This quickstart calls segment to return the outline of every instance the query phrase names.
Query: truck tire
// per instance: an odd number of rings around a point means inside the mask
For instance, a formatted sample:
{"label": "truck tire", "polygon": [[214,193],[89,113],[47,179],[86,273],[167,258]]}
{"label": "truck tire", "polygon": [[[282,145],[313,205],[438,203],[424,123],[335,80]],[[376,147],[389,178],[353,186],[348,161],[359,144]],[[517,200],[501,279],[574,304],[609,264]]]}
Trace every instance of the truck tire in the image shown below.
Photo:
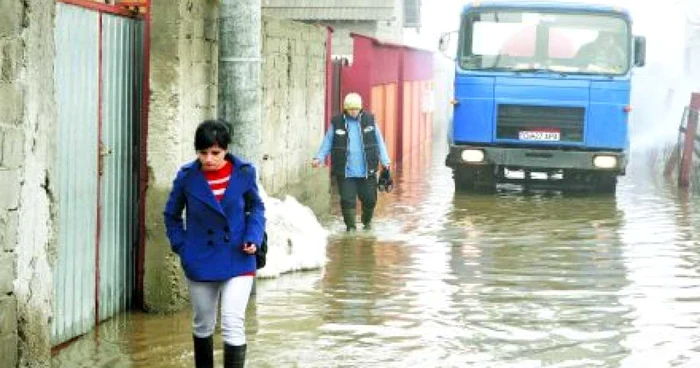
{"label": "truck tire", "polygon": [[453,168],[453,176],[455,187],[455,191],[460,192],[477,192],[482,193],[495,191],[496,187],[496,183],[493,171],[493,166],[487,165],[488,166],[468,167],[457,167]]}
{"label": "truck tire", "polygon": [[612,194],[616,193],[617,178],[617,174],[610,172],[604,172],[589,170],[566,170],[564,173],[564,188],[569,191],[579,191],[599,193]]}
{"label": "truck tire", "polygon": [[594,186],[593,190],[598,193],[611,194],[616,194],[617,179],[618,179],[617,175],[613,173],[602,172],[596,172],[593,177],[593,184]]}

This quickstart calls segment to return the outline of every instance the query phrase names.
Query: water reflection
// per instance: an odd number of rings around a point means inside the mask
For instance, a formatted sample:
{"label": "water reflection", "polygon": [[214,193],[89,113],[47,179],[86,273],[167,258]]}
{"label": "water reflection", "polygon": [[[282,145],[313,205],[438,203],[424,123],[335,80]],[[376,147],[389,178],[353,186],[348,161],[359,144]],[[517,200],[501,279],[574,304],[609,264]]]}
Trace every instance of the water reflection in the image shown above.
{"label": "water reflection", "polygon": [[632,190],[620,198],[622,205],[631,209],[627,214],[629,221],[618,231],[625,244],[624,261],[629,268],[628,277],[631,282],[622,294],[624,303],[634,306],[633,329],[625,344],[630,350],[630,354],[623,359],[624,366],[700,366],[698,350],[700,346],[700,335],[697,331],[700,314],[700,291],[698,287],[700,259],[697,232],[698,226],[697,199],[678,192],[673,187],[655,185],[651,182],[636,183],[636,190],[642,194],[633,195]]}
{"label": "water reflection", "polygon": [[[615,231],[623,220],[623,213],[617,209],[614,197],[580,197],[546,193],[531,195],[502,193],[490,196],[455,196],[450,224],[456,227],[448,230],[453,246],[451,265],[457,278],[456,285],[469,285],[461,297],[469,307],[462,310],[465,328],[473,332],[466,344],[476,345],[481,353],[480,362],[491,361],[517,366],[565,361],[576,366],[594,366],[598,358],[605,358],[603,366],[616,366],[616,356],[626,353],[620,342],[624,338],[629,310],[619,299],[619,290],[627,284],[626,269],[621,261],[621,242]],[[455,228],[463,231],[462,236],[455,236]]]}

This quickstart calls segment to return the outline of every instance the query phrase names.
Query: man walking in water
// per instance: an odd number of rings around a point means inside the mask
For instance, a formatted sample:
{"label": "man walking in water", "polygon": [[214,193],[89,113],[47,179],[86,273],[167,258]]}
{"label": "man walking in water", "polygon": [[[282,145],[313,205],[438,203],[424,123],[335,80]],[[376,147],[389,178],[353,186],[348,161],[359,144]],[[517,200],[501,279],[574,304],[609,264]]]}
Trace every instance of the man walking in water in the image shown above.
{"label": "man walking in water", "polygon": [[331,157],[331,171],[337,182],[339,190],[341,210],[347,231],[356,231],[356,200],[358,197],[362,205],[361,221],[365,230],[370,229],[374,210],[377,199],[377,171],[380,161],[385,170],[388,170],[391,164],[383,138],[372,114],[362,109],[362,100],[360,95],[356,93],[349,93],[344,100],[344,112],[331,118],[331,126],[326,135],[318,152],[311,162],[314,168],[320,167],[330,153]]}

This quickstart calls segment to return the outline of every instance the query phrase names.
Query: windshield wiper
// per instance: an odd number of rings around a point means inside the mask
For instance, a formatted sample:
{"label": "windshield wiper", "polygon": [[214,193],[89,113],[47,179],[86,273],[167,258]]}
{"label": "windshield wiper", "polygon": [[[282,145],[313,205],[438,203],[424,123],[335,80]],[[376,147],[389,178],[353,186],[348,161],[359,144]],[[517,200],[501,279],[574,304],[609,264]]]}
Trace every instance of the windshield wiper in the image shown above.
{"label": "windshield wiper", "polygon": [[502,67],[489,66],[487,67],[478,67],[470,68],[470,70],[477,71],[511,71],[511,69]]}
{"label": "windshield wiper", "polygon": [[518,68],[514,69],[509,69],[517,73],[550,73],[557,74],[561,76],[565,76],[568,74],[565,72],[548,68]]}
{"label": "windshield wiper", "polygon": [[618,76],[621,74],[606,73],[587,71],[579,71],[574,74],[581,75],[598,76],[607,78],[612,79],[616,76]]}
{"label": "windshield wiper", "polygon": [[522,73],[541,73],[556,72],[548,68],[512,68],[511,70],[515,72]]}

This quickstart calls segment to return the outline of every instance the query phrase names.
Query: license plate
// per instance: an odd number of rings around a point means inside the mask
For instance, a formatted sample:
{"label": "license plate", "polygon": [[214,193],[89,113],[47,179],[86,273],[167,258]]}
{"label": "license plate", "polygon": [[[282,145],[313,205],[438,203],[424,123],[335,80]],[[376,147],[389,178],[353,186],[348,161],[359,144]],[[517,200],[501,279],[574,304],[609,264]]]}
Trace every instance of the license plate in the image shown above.
{"label": "license plate", "polygon": [[538,141],[560,141],[560,132],[556,131],[519,131],[519,140]]}

